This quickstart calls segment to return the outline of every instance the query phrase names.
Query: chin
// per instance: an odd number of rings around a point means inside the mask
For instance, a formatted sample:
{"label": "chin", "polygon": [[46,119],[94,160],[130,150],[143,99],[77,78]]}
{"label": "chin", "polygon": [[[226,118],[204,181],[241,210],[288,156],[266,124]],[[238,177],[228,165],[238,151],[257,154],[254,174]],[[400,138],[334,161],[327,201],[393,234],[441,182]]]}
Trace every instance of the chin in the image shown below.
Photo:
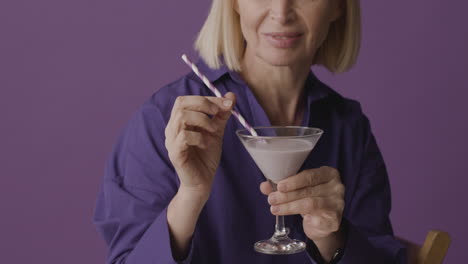
{"label": "chin", "polygon": [[288,66],[297,64],[300,61],[295,57],[297,56],[290,55],[288,56],[283,55],[279,56],[260,56],[260,57],[262,60],[270,65],[275,66],[279,66],[277,67],[284,66]]}
{"label": "chin", "polygon": [[262,60],[270,65],[279,67],[282,66],[290,66],[300,64],[304,62],[304,57],[306,56],[299,56],[302,54],[298,52],[293,52],[290,50],[275,50],[277,49],[266,52],[262,52],[257,55]]}

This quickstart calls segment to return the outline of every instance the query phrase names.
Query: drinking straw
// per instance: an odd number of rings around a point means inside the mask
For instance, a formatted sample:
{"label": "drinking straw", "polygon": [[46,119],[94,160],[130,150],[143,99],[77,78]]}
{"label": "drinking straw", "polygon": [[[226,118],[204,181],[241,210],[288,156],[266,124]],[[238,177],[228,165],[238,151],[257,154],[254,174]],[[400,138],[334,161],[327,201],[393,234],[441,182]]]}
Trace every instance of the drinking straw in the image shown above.
{"label": "drinking straw", "polygon": [[[185,54],[184,55],[183,53],[182,58],[184,61],[192,70],[203,82],[216,96],[221,98],[223,97],[217,88],[210,82],[206,76],[201,73],[195,64],[191,62]],[[239,112],[233,109],[231,112],[242,125],[249,131],[252,136],[258,136],[258,135],[251,125],[249,125]]]}

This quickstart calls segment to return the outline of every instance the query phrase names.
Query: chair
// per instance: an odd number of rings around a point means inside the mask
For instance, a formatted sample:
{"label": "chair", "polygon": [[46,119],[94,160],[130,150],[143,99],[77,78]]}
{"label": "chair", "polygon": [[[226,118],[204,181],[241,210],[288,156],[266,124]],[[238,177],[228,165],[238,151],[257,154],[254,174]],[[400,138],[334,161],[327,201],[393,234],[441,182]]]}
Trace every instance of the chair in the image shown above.
{"label": "chair", "polygon": [[420,246],[407,240],[397,237],[407,248],[408,264],[441,264],[446,254],[451,241],[450,236],[447,232],[436,230],[430,230],[427,234],[424,244]]}

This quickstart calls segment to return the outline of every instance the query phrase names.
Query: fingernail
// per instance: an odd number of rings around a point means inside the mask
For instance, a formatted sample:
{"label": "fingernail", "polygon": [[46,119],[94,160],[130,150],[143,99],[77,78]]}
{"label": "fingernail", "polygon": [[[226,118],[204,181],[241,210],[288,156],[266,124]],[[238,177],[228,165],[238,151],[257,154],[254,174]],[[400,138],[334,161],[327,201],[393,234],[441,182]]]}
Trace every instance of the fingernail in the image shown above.
{"label": "fingernail", "polygon": [[230,107],[232,104],[233,103],[232,100],[225,100],[224,99],[223,104],[225,107]]}
{"label": "fingernail", "polygon": [[271,210],[272,213],[275,213],[279,212],[279,206],[271,206],[270,210]]}
{"label": "fingernail", "polygon": [[271,204],[275,204],[277,199],[276,198],[274,194],[270,194],[268,198],[268,202]]}

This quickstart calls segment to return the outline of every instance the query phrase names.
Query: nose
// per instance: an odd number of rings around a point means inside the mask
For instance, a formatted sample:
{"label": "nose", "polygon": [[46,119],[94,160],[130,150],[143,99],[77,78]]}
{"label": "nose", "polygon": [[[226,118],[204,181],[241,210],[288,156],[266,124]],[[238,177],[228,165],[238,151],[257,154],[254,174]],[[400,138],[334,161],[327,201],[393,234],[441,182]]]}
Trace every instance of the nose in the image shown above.
{"label": "nose", "polygon": [[271,19],[281,24],[286,24],[294,19],[295,16],[294,11],[292,7],[292,0],[271,0],[270,15]]}

